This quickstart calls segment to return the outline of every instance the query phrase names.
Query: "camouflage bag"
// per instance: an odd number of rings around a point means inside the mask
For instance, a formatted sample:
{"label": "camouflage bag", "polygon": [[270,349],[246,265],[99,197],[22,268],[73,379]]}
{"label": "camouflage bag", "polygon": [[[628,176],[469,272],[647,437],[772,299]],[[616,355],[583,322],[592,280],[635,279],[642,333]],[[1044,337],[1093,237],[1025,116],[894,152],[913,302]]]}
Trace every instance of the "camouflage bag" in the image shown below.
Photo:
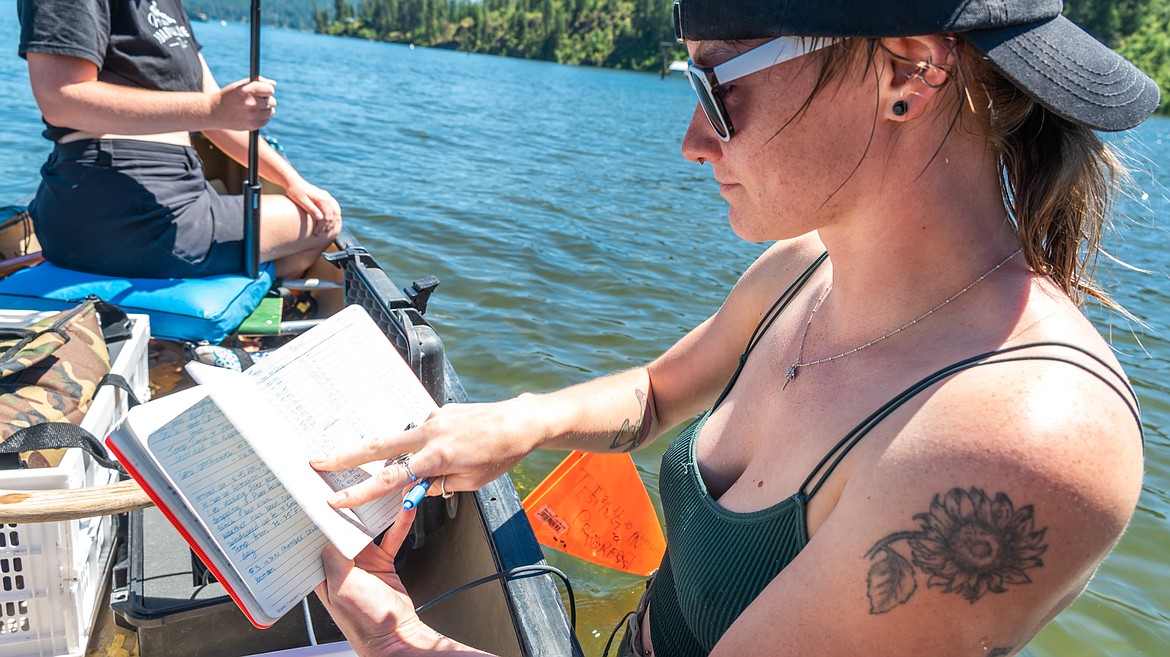
{"label": "camouflage bag", "polygon": [[80,423],[99,386],[110,370],[110,359],[96,306],[97,301],[90,299],[75,307],[40,321],[26,328],[0,328],[0,441],[23,429],[37,424],[55,422]]}

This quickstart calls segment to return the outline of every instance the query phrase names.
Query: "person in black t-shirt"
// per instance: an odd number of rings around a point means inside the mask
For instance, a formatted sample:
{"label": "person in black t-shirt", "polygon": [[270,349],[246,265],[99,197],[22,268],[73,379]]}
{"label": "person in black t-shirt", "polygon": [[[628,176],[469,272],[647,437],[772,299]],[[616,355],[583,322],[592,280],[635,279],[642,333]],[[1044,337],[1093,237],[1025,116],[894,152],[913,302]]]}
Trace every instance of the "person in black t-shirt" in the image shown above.
{"label": "person in black t-shirt", "polygon": [[[219,195],[205,180],[200,159],[191,146],[189,132],[200,131],[233,160],[247,160],[247,131],[265,126],[276,111],[275,82],[242,80],[220,88],[208,69],[179,0],[17,0],[22,33],[18,53],[27,60],[32,91],[45,120],[44,136],[54,142],[54,150],[42,168],[42,182],[29,208],[45,257],[59,266],[106,275],[145,277],[198,277],[240,272],[243,258],[243,197]],[[288,162],[261,140],[260,175],[286,189],[287,195],[264,195],[260,239],[261,260],[275,262],[278,277],[299,277],[340,231],[341,222],[339,203],[327,192],[307,182]]]}

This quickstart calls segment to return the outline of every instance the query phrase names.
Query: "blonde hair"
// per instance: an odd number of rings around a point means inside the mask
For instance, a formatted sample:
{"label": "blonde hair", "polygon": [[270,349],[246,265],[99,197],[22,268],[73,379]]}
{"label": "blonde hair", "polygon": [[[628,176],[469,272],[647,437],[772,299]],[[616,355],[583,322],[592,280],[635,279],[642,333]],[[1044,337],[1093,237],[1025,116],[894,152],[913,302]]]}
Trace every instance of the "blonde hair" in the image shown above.
{"label": "blonde hair", "polygon": [[[972,112],[985,130],[1001,169],[1001,192],[1031,268],[1053,279],[1078,305],[1090,296],[1115,309],[1120,309],[1093,279],[1101,248],[1102,233],[1107,225],[1113,194],[1127,175],[1116,153],[1090,128],[1066,120],[1033,100],[987,63],[978,52],[961,42],[954,72],[956,92],[964,96],[964,112]],[[971,102],[977,97],[984,103]],[[980,116],[979,107],[987,113]]]}

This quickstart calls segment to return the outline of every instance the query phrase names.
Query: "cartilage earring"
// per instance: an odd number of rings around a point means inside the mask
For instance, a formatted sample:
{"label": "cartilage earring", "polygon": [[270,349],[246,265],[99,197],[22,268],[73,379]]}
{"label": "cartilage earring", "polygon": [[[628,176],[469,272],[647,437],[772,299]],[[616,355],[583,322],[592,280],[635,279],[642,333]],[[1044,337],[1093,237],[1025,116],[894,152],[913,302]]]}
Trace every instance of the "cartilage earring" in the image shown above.
{"label": "cartilage earring", "polygon": [[[933,89],[939,89],[945,86],[948,79],[946,70],[936,66],[930,61],[918,62],[916,77],[926,86]],[[943,77],[942,82],[935,84],[928,81],[926,77],[928,71],[935,69],[941,70]]]}
{"label": "cartilage earring", "polygon": [[903,100],[897,100],[892,106],[892,111],[895,116],[904,116],[908,111],[908,107],[907,103]]}

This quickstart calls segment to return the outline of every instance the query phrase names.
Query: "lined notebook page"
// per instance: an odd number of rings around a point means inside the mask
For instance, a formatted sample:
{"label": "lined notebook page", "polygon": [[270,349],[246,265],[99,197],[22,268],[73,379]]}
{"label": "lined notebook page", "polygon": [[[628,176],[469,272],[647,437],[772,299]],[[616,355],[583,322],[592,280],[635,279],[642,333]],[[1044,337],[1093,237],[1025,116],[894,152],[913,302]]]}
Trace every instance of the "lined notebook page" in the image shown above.
{"label": "lined notebook page", "polygon": [[216,538],[238,576],[246,582],[264,613],[277,618],[308,595],[324,577],[320,554],[328,540],[210,399],[205,398],[153,433],[147,441],[149,449],[168,475],[172,485],[201,520],[206,530]]}
{"label": "lined notebook page", "polygon": [[[408,423],[421,423],[436,405],[380,329],[360,306],[350,306],[330,318],[327,322],[292,341],[245,372],[306,440],[305,454],[329,452],[336,445],[365,441],[374,437],[403,430]],[[397,492],[354,509],[357,516],[375,535],[387,528],[401,507],[401,495]],[[370,477],[366,469],[353,469],[323,475],[336,491]]]}

